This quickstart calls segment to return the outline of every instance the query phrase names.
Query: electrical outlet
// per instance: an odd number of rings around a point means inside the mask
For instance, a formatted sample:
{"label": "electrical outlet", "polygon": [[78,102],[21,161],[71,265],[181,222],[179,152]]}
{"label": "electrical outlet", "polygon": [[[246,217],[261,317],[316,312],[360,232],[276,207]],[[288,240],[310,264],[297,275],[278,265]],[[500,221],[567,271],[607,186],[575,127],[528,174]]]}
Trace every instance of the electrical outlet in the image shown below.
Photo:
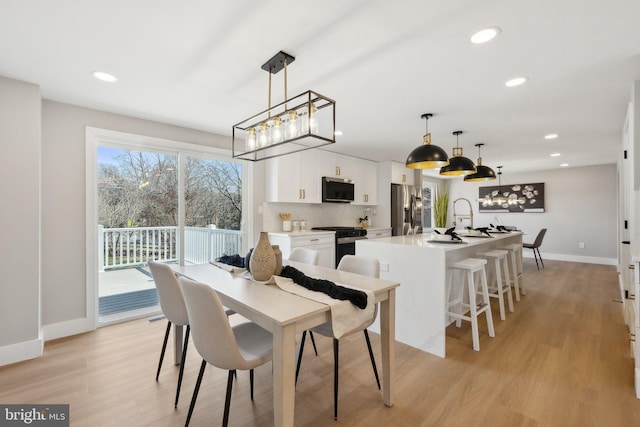
{"label": "electrical outlet", "polygon": [[580,249],[584,249],[585,247],[585,243],[583,242],[579,242],[579,247]]}
{"label": "electrical outlet", "polygon": [[387,263],[380,263],[380,271],[388,272],[389,270],[389,264]]}

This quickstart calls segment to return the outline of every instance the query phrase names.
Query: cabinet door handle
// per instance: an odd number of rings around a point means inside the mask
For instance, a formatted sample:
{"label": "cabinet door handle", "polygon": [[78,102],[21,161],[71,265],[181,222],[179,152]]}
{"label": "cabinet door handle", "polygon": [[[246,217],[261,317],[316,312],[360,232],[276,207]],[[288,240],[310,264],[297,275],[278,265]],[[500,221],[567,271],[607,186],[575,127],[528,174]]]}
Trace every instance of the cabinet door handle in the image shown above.
{"label": "cabinet door handle", "polygon": [[319,241],[319,238],[314,238],[316,239],[310,239],[311,242],[318,241]]}
{"label": "cabinet door handle", "polygon": [[406,182],[406,176],[404,173],[402,176],[402,182]]}
{"label": "cabinet door handle", "polygon": [[636,269],[635,268],[635,265],[633,264],[631,264],[627,267],[632,270]]}
{"label": "cabinet door handle", "polygon": [[337,165],[335,168],[335,173],[338,177],[340,174],[340,170],[338,169],[340,169]]}
{"label": "cabinet door handle", "polygon": [[306,199],[306,193],[305,189],[302,190],[303,198],[304,199]]}
{"label": "cabinet door handle", "polygon": [[299,189],[299,199],[302,199],[302,189]]}

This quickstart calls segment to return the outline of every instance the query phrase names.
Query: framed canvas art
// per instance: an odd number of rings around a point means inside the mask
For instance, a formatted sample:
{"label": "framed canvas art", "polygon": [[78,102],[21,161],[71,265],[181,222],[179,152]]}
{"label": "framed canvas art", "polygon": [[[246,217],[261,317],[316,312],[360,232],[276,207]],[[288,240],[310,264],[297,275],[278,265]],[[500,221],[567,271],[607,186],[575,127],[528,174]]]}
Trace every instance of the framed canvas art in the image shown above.
{"label": "framed canvas art", "polygon": [[541,212],[545,212],[544,199],[544,183],[533,183],[531,184],[520,184],[480,187],[479,190],[479,212],[518,212],[522,213]]}

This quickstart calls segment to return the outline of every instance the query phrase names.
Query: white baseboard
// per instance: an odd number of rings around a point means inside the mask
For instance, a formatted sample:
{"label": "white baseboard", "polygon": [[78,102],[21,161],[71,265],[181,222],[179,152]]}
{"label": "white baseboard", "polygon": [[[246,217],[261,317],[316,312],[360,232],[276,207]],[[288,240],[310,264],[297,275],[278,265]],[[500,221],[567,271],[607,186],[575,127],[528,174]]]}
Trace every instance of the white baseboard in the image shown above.
{"label": "white baseboard", "polygon": [[41,337],[38,339],[4,346],[0,347],[0,366],[7,365],[39,357],[43,355],[43,345],[44,341]]}
{"label": "white baseboard", "polygon": [[[551,260],[565,261],[583,263],[610,265],[617,266],[619,261],[615,258],[590,257],[582,256],[562,254],[542,253],[541,254],[543,262],[548,259]],[[525,250],[523,254],[523,258],[534,258],[533,252]]]}
{"label": "white baseboard", "polygon": [[82,318],[45,325],[42,326],[43,336],[45,341],[56,339],[95,330],[95,323],[86,318]]}

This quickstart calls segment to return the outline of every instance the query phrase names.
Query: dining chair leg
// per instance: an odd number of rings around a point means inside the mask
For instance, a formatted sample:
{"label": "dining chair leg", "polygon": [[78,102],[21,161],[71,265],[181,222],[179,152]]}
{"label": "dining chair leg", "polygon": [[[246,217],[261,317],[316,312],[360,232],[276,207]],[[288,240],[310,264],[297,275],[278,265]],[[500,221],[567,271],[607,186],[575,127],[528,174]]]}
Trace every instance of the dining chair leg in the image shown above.
{"label": "dining chair leg", "polygon": [[313,333],[310,329],[309,332],[309,334],[314,350],[316,356],[318,356],[318,354],[316,345]]}
{"label": "dining chair leg", "polygon": [[187,325],[184,342],[182,353],[181,360],[179,375],[175,401],[174,408],[177,408],[181,387],[184,371],[184,367],[186,359],[186,356],[188,345],[190,330],[190,325]]}
{"label": "dining chair leg", "polygon": [[541,256],[539,249],[540,248],[536,248],[536,249],[538,253],[538,257],[540,260],[540,264],[541,262],[543,269],[544,267],[544,266]]}
{"label": "dining chair leg", "polygon": [[376,380],[378,388],[379,389],[381,389],[377,368],[374,356],[371,345],[369,336],[368,331],[367,329],[364,329],[364,336],[365,336],[368,349],[372,365]]}
{"label": "dining chair leg", "polygon": [[338,379],[339,367],[339,340],[335,338],[333,339],[334,355],[334,420],[337,420],[338,410],[338,383],[339,377]]}
{"label": "dining chair leg", "polygon": [[236,370],[230,370],[228,377],[226,397],[225,402],[224,414],[223,419],[223,427],[227,427],[228,423],[231,395],[232,391],[233,379],[233,374]]}
{"label": "dining chair leg", "polygon": [[254,370],[252,369],[250,369],[250,393],[251,399],[253,402],[254,398]]}
{"label": "dining chair leg", "polygon": [[185,427],[188,427],[193,411],[197,398],[199,390],[207,362],[203,359],[199,372],[196,384],[194,390],[189,409],[188,414],[185,425]]}
{"label": "dining chair leg", "polygon": [[303,353],[306,336],[307,331],[305,329],[302,334],[301,343],[299,351],[297,363],[296,368],[295,380],[295,384],[297,384],[297,381],[301,365],[301,361]]}
{"label": "dining chair leg", "polygon": [[169,320],[168,322],[162,348],[156,375],[156,381],[158,381],[159,376],[164,357],[170,331],[172,324]]}
{"label": "dining chair leg", "polygon": [[535,248],[533,248],[534,257],[536,264],[538,270],[539,270],[539,266],[536,252]]}

